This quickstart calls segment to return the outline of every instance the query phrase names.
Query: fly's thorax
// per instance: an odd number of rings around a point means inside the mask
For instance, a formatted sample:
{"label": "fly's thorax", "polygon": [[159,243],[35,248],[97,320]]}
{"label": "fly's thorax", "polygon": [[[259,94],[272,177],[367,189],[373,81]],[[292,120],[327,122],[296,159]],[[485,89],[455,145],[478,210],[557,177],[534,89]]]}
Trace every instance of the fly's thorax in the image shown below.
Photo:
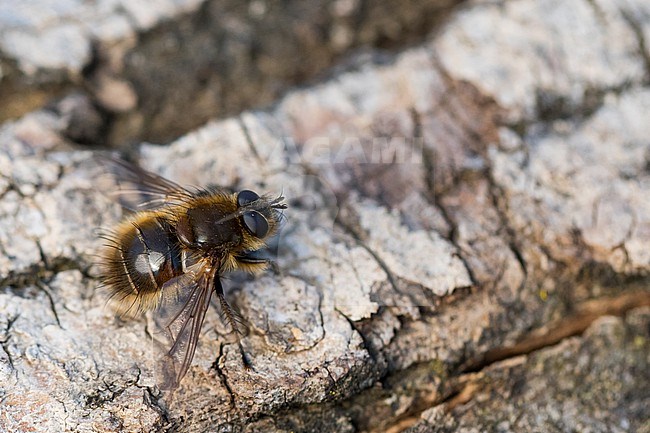
{"label": "fly's thorax", "polygon": [[237,247],[242,241],[241,225],[237,219],[223,220],[237,210],[237,206],[231,195],[221,194],[215,194],[204,197],[199,197],[192,203],[188,203],[177,217],[176,230],[179,240],[188,248],[212,250],[219,249],[229,249]]}

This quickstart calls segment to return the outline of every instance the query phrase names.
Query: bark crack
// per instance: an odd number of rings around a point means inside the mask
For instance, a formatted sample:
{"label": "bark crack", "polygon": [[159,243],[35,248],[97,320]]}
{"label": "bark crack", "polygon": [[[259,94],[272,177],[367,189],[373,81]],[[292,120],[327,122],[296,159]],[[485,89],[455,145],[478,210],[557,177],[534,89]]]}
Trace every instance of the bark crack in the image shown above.
{"label": "bark crack", "polygon": [[366,250],[373,258],[379,266],[385,273],[388,281],[396,293],[403,294],[399,287],[396,279],[386,262],[369,246],[363,241],[360,235],[353,227],[338,218],[335,223],[345,231],[356,243],[359,246]]}
{"label": "bark crack", "polygon": [[7,345],[11,337],[11,329],[16,321],[19,317],[19,313],[11,317],[7,317],[7,321],[3,333],[4,335],[2,339],[0,339],[0,345],[7,356],[8,365],[14,373],[17,380],[18,376],[14,364],[10,349]]}
{"label": "bark crack", "polygon": [[467,372],[479,371],[496,362],[522,355],[525,355],[556,344],[567,338],[580,335],[598,318],[607,315],[622,316],[632,309],[644,306],[650,306],[650,291],[635,291],[626,293],[613,297],[606,297],[585,301],[577,307],[575,313],[567,317],[533,331],[521,338],[519,342],[512,345],[491,349],[484,353],[480,359],[472,361],[460,370]]}
{"label": "bark crack", "polygon": [[509,249],[518,263],[522,272],[523,276],[521,283],[517,290],[521,291],[525,286],[528,281],[529,275],[528,265],[521,251],[519,240],[515,230],[511,225],[508,216],[509,211],[507,203],[505,199],[505,194],[503,190],[498,184],[494,178],[492,168],[488,160],[488,169],[486,177],[489,183],[488,193],[499,219],[499,224],[505,231],[505,241]]}
{"label": "bark crack", "polygon": [[89,272],[90,265],[84,262],[79,258],[73,258],[61,256],[57,257],[49,258],[45,255],[38,240],[34,241],[39,249],[40,257],[39,261],[18,272],[10,271],[4,278],[0,279],[0,290],[10,286],[15,289],[22,289],[42,282],[47,284],[59,273],[71,270],[79,271],[85,278],[93,279]]}
{"label": "bark crack", "polygon": [[343,317],[347,321],[354,332],[358,333],[362,341],[362,345],[365,351],[367,352],[375,366],[378,366],[378,361],[379,353],[363,332],[359,328],[353,320],[344,313],[337,308],[334,310]]}
{"label": "bark crack", "polygon": [[219,364],[220,360],[224,358],[224,349],[225,345],[223,343],[219,343],[219,353],[215,361],[213,362],[212,367],[216,372],[220,379],[229,396],[229,403],[231,409],[235,408],[235,397],[233,391],[228,382],[225,374],[222,370]]}
{"label": "bark crack", "polygon": [[650,50],[645,37],[642,26],[632,12],[627,10],[621,9],[621,13],[623,18],[627,23],[637,38],[639,53],[642,57],[646,74],[646,81],[650,81]]}
{"label": "bark crack", "polygon": [[166,407],[162,398],[162,393],[156,388],[148,387],[144,387],[143,402],[149,407],[159,414],[160,418],[158,425],[160,427],[165,426],[170,424],[170,416],[167,407]]}
{"label": "bark crack", "polygon": [[461,261],[469,277],[472,286],[476,287],[478,284],[473,271],[467,260],[462,253],[463,250],[458,243],[458,229],[457,224],[451,216],[445,206],[442,205],[442,192],[438,193],[436,191],[434,177],[435,170],[434,159],[434,153],[431,149],[423,148],[423,161],[426,171],[425,180],[427,187],[427,198],[428,202],[439,210],[445,222],[450,229],[448,234],[439,233],[441,237],[448,241],[456,250],[456,255]]}
{"label": "bark crack", "polygon": [[46,283],[38,280],[34,284],[42,291],[43,291],[48,299],[50,308],[52,312],[56,322],[60,329],[64,329],[61,324],[59,317],[54,299],[52,292]]}

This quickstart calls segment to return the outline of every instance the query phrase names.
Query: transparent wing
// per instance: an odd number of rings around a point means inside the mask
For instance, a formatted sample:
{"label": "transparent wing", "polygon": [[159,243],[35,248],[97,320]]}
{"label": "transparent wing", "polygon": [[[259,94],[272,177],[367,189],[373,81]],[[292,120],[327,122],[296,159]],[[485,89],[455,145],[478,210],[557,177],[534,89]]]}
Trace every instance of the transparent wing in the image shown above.
{"label": "transparent wing", "polygon": [[156,367],[157,381],[161,389],[170,390],[177,388],[181,380],[189,369],[196,349],[206,311],[210,303],[210,298],[214,287],[215,271],[209,273],[202,270],[201,265],[197,264],[186,273],[165,283],[162,288],[162,298],[160,307],[154,312],[154,320],[161,335],[156,336],[159,352]]}
{"label": "transparent wing", "polygon": [[97,159],[113,176],[117,187],[115,191],[111,193],[122,206],[133,211],[156,209],[171,204],[181,204],[192,197],[191,192],[175,183],[121,159],[108,156],[102,156]]}

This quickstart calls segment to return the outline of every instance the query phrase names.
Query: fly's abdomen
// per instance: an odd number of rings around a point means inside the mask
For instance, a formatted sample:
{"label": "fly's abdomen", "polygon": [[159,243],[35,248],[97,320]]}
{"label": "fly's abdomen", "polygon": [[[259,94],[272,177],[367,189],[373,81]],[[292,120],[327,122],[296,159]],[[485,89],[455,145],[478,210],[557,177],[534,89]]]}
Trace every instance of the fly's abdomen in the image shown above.
{"label": "fly's abdomen", "polygon": [[118,227],[116,235],[108,237],[110,244],[106,246],[102,268],[102,276],[110,293],[111,298],[118,302],[118,308],[124,312],[140,312],[156,305],[160,295],[160,290],[164,283],[182,273],[181,253],[179,243],[172,227],[164,217],[152,212],[144,212],[129,220],[125,221]]}

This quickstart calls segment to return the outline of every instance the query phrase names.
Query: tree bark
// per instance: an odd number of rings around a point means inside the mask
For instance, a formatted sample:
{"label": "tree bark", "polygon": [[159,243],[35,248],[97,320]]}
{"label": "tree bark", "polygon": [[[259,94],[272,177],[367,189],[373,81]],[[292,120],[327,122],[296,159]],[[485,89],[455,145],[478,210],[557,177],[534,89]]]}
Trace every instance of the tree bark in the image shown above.
{"label": "tree bark", "polygon": [[[173,92],[165,86],[146,90],[163,102],[159,107],[138,107],[143,87],[123,69],[111,71],[128,92],[107,92],[131,114],[107,118],[96,94],[77,93],[73,82],[49,108],[32,111],[0,127],[0,431],[284,431],[415,432],[528,431],[648,431],[650,307],[650,96],[649,5],[644,0],[563,2],[523,0],[503,3],[471,2],[451,12],[443,24],[413,45],[410,37],[397,41],[398,50],[378,56],[359,55],[321,81],[286,93],[263,111],[244,98],[238,107],[246,110],[196,128],[196,110],[206,119],[223,114],[213,104],[170,112],[186,135],[167,145],[141,144],[126,149],[146,168],[184,185],[218,185],[286,195],[289,206],[284,227],[270,249],[276,255],[273,269],[254,279],[234,275],[225,283],[228,297],[250,324],[250,334],[241,341],[253,367],[247,370],[216,308],[209,308],[192,367],[173,396],[156,388],[147,319],[121,320],[109,309],[96,277],[97,227],[111,227],[123,213],[103,192],[92,153],[77,137],[96,137],[171,106]],[[146,38],[136,38],[126,55],[147,48]],[[166,68],[165,57],[157,57],[156,68]],[[175,10],[169,21],[188,19]]]}

